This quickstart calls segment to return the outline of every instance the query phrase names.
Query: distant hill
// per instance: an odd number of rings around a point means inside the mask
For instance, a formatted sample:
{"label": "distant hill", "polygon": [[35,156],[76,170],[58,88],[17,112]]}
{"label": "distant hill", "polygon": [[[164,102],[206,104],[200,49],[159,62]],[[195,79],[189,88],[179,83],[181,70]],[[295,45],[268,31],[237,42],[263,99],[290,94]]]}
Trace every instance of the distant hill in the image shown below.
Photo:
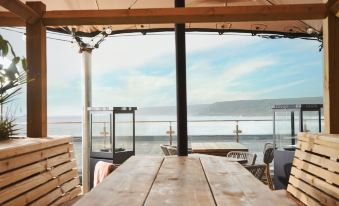
{"label": "distant hill", "polygon": [[[238,116],[268,116],[272,115],[272,107],[276,104],[322,104],[323,102],[322,97],[304,97],[302,98],[297,98],[275,99],[249,100],[229,101],[218,102],[210,104],[198,105],[192,105],[188,106],[188,111],[189,115],[194,115],[203,116],[212,115],[219,116],[217,115]],[[176,108],[173,106],[166,107],[155,107],[141,108],[138,110],[138,114],[159,115],[174,115],[176,112]]]}

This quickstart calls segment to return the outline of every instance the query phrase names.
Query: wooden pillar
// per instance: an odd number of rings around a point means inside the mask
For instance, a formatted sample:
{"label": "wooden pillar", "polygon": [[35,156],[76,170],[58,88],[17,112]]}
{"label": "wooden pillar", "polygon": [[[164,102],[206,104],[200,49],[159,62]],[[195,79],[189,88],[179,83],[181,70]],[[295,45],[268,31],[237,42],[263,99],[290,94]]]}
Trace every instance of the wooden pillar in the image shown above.
{"label": "wooden pillar", "polygon": [[[27,137],[47,137],[47,110],[46,65],[46,28],[43,24],[41,20],[40,20],[33,24],[26,23],[26,51],[28,67],[28,79],[33,79],[27,86]],[[41,16],[46,12],[46,6],[41,2],[27,2],[26,4]]]}
{"label": "wooden pillar", "polygon": [[[176,82],[177,104],[177,140],[178,156],[188,156],[188,146],[187,123],[187,103],[186,80],[186,55],[185,32],[185,24],[175,24],[175,34],[176,56]],[[185,7],[185,0],[175,0],[175,7]]]}
{"label": "wooden pillar", "polygon": [[[323,32],[324,54],[324,103],[325,133],[339,134],[339,18],[334,15],[336,14],[329,12],[327,18],[323,20]],[[328,7],[331,7],[337,0],[328,0]]]}

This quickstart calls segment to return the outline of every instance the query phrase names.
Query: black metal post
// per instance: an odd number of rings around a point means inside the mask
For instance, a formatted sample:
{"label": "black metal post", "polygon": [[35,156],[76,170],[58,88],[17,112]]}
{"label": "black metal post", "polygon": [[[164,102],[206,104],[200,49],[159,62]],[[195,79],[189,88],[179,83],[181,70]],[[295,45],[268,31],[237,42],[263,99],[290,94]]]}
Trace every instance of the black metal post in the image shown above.
{"label": "black metal post", "polygon": [[322,130],[321,125],[321,110],[319,107],[318,114],[319,128],[319,132],[320,134]]}
{"label": "black metal post", "polygon": [[299,131],[302,132],[304,131],[303,118],[303,111],[301,108],[299,115]]}
{"label": "black metal post", "polygon": [[291,144],[294,145],[295,145],[295,124],[294,111],[291,111]]}
{"label": "black metal post", "polygon": [[[176,56],[176,82],[177,104],[177,146],[178,156],[188,156],[188,150],[187,145],[188,147],[187,126],[187,105],[186,82],[186,56],[185,33],[185,24],[175,24],[175,34]],[[185,0],[175,0],[175,7],[185,7]]]}

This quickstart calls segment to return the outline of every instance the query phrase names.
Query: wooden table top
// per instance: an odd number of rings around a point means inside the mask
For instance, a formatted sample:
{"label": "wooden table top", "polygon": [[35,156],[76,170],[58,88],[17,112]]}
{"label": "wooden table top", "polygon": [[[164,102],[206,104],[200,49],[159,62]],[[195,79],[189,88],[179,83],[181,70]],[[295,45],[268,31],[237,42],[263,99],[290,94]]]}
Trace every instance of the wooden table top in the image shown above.
{"label": "wooden table top", "polygon": [[192,152],[197,153],[211,153],[209,152],[215,153],[219,153],[217,152],[223,153],[227,153],[231,151],[248,151],[248,148],[245,146],[239,143],[235,142],[205,142],[201,143],[191,143],[192,151]]}
{"label": "wooden table top", "polygon": [[227,205],[252,205],[250,206],[274,205],[283,206],[296,204],[275,194],[265,185],[258,180],[240,164],[235,162],[230,162],[220,157],[180,157],[174,156],[160,157],[134,156],[129,159],[110,175],[100,184],[89,193],[85,195],[74,205],[79,206],[106,206],[117,205],[121,206],[164,205],[199,205],[204,206]]}

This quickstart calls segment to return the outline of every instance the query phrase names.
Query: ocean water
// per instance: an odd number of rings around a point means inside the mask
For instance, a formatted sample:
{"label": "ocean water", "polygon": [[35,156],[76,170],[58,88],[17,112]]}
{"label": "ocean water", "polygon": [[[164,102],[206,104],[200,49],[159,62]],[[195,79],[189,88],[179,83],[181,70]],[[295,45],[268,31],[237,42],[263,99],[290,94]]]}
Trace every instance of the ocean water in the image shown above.
{"label": "ocean water", "polygon": [[[269,116],[257,116],[253,117],[237,116],[189,116],[188,122],[189,147],[192,142],[232,142],[237,141],[234,132],[237,124],[240,131],[239,142],[247,147],[249,151],[257,154],[257,161],[262,162],[264,144],[268,142],[273,142],[273,118]],[[172,135],[172,144],[176,145],[176,116],[144,115],[136,115],[135,133],[136,137],[136,142],[135,147],[136,155],[163,155],[159,144],[170,144],[169,132],[171,127]],[[81,116],[60,116],[58,117],[49,117],[48,122],[48,135],[65,135],[74,137],[75,156],[78,164],[78,168],[81,168]],[[93,130],[93,150],[98,150],[111,147],[109,137],[111,132],[110,123],[110,117],[106,115],[92,117],[93,122],[92,126]],[[128,148],[132,147],[132,120],[131,116],[126,115],[116,116],[116,143],[117,147]],[[282,147],[291,144],[290,129],[291,125],[289,116],[276,118],[276,134],[278,147]],[[303,121],[309,131],[314,132],[318,132],[318,121],[313,117],[309,117]],[[25,136],[25,124],[23,121],[17,125],[21,128],[20,133]],[[298,131],[298,119],[296,119],[296,128]]]}

